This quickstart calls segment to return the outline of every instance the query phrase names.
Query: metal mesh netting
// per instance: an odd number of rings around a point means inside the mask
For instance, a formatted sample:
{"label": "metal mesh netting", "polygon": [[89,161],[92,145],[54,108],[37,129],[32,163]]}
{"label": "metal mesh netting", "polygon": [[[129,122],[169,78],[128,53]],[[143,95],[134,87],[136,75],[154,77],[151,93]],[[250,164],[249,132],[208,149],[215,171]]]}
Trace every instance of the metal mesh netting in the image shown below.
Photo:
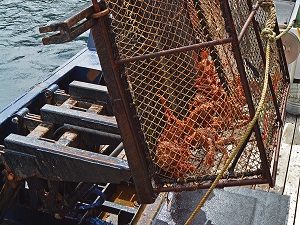
{"label": "metal mesh netting", "polygon": [[[137,60],[125,64],[120,71],[125,82],[147,147],[149,170],[158,182],[162,180],[172,183],[179,179],[197,181],[215,176],[222,166],[242,136],[250,119],[249,110],[244,90],[248,85],[242,83],[234,53],[232,43],[225,43],[195,50],[183,51],[179,53],[145,59]],[[109,31],[114,47],[116,60],[120,60],[211,41],[225,39],[231,37],[230,30],[225,18],[225,13],[218,1],[164,0],[133,1],[113,0],[105,0],[106,6],[110,11]],[[253,103],[255,109],[260,98],[264,72],[264,65],[255,28],[251,23],[240,46],[241,52]],[[260,175],[261,161],[256,138],[253,133],[250,138],[235,166],[234,173],[237,178]],[[270,90],[268,90],[268,100],[265,105],[265,109],[259,120],[259,125],[264,146],[270,161],[277,133],[276,111]],[[282,100],[285,89],[281,68],[277,64],[279,57],[276,43],[272,47],[275,60],[270,74],[277,99]],[[247,1],[229,1],[238,34],[250,13]],[[266,20],[265,12],[259,11],[257,18],[261,26]]]}
{"label": "metal mesh netting", "polygon": [[[255,17],[257,26],[255,27],[251,24],[248,28],[246,34],[241,43],[241,51],[244,61],[244,65],[247,73],[247,77],[255,108],[258,104],[261,96],[262,85],[263,83],[264,65],[265,57],[259,54],[259,45],[255,34],[258,33],[264,28],[267,15],[263,10],[259,10]],[[273,152],[275,149],[277,132],[278,128],[276,112],[270,88],[267,93],[267,100],[264,106],[264,109],[258,120],[262,136],[263,143],[270,163],[271,163]],[[270,68],[271,68],[270,77],[273,87],[274,93],[279,104],[284,101],[283,97],[287,87],[282,75],[284,73],[283,69],[283,62],[280,58],[277,44],[275,41],[271,46],[272,58]],[[250,12],[247,2],[250,2],[245,0],[243,1],[229,1],[233,15],[233,17],[238,34],[241,30],[242,26],[246,21]],[[265,51],[266,45],[266,41],[262,41],[262,47]],[[283,109],[281,106],[279,109],[281,115]]]}
{"label": "metal mesh netting", "polygon": [[[263,132],[263,138],[265,147],[269,161],[271,162],[274,150],[276,145],[277,145],[276,141],[277,141],[276,135],[278,135],[278,128],[273,101],[271,98],[270,90],[269,89],[268,94],[267,102],[265,106],[265,112],[260,118],[260,125]],[[278,46],[276,42],[271,45],[272,60],[270,62],[270,66],[271,70],[270,73],[270,77],[274,91],[275,96],[279,105],[280,114],[282,114],[284,109],[285,105],[284,97],[287,91],[287,81],[285,81],[283,77],[284,71],[284,63],[281,56],[280,57]],[[260,10],[256,15],[255,18],[258,24],[258,28],[261,30],[265,27],[265,22],[267,19],[267,15]],[[266,42],[262,42],[264,50],[266,47]]]}

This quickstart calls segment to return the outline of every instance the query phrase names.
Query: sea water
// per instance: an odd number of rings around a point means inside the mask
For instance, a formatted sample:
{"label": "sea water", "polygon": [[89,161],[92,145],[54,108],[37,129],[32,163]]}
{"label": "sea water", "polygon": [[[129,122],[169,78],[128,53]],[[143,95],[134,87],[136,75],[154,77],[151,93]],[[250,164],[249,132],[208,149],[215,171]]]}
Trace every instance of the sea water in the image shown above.
{"label": "sea water", "polygon": [[71,42],[55,45],[44,46],[41,40],[46,34],[40,34],[38,28],[47,24],[58,21],[65,18],[65,16],[80,8],[84,5],[91,2],[90,0],[0,0],[0,112],[7,105],[15,99],[22,95],[26,91],[39,82],[45,79],[53,71],[85,47],[87,42],[88,32],[82,35]]}

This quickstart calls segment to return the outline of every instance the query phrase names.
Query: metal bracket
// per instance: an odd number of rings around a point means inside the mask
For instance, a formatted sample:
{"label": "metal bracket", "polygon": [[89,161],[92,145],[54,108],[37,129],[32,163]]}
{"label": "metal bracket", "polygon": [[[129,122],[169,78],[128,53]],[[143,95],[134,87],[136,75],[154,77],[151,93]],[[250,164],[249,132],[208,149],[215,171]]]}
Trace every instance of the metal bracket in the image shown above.
{"label": "metal bracket", "polygon": [[44,45],[55,44],[63,43],[71,41],[89,29],[98,21],[95,19],[104,16],[108,14],[108,9],[96,13],[92,5],[84,8],[77,13],[73,16],[63,21],[58,22],[48,25],[39,28],[40,33],[57,32],[56,34],[43,38],[42,41]]}

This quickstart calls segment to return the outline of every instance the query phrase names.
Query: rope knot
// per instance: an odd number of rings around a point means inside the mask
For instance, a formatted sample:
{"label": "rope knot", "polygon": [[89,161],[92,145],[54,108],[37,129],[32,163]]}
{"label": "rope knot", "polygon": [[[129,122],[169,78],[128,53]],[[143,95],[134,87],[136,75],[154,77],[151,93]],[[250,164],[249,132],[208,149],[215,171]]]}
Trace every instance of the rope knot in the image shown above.
{"label": "rope knot", "polygon": [[273,1],[274,0],[258,0],[258,5],[265,11],[269,11],[271,7],[275,7],[275,5]]}
{"label": "rope knot", "polygon": [[262,38],[266,39],[272,42],[276,41],[276,34],[272,29],[268,28],[264,28],[261,33]]}

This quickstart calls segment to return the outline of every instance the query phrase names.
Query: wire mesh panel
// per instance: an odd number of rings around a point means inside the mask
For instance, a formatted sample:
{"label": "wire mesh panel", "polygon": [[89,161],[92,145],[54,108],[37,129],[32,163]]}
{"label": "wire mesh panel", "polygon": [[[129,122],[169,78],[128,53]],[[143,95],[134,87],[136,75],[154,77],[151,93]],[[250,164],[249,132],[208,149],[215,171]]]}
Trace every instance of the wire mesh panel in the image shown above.
{"label": "wire mesh panel", "polygon": [[[269,85],[273,87],[267,91],[267,100],[264,106],[264,109],[259,118],[259,125],[265,150],[268,158],[268,162],[271,163],[273,154],[276,148],[278,137],[278,116],[283,114],[285,100],[287,88],[286,72],[285,68],[284,61],[280,56],[280,52],[278,48],[278,43],[274,42],[271,46],[272,58],[270,66],[271,70],[269,75],[270,79]],[[266,46],[266,41],[261,40],[259,33],[264,27],[267,19],[267,15],[263,10],[258,10],[258,12],[255,16],[254,25],[252,23],[247,29],[246,34],[240,44],[241,53],[244,61],[244,68],[245,68],[254,106],[256,108],[260,99],[263,82],[264,77],[263,77],[265,65],[265,57],[264,53]],[[255,1],[244,0],[242,1],[229,1],[234,22],[235,21],[237,33],[241,32],[242,26],[246,21],[250,13],[249,6],[255,3]],[[260,52],[261,50],[261,54],[257,54]],[[277,109],[276,104],[278,104]]]}
{"label": "wire mesh panel", "polygon": [[[254,20],[248,26],[244,38],[239,42],[237,38],[251,12],[252,2],[247,0],[223,2],[218,1],[166,0],[131,1],[115,0],[106,0],[101,3],[109,9],[110,15],[106,22],[115,62],[119,65],[118,76],[122,77],[131,108],[138,124],[138,129],[142,135],[147,161],[150,177],[154,182],[153,187],[182,184],[200,187],[203,181],[214,179],[241,138],[253,114],[251,110],[256,109],[261,93],[264,71],[264,55],[265,43],[260,39],[259,32],[266,19],[265,13],[261,9]],[[278,136],[278,112],[282,115],[287,86],[285,75],[286,69],[280,56],[282,50],[274,42],[272,49],[274,60],[270,74],[271,81],[268,92],[268,100],[258,122],[260,132],[251,135],[224,178],[230,181],[258,178],[266,178],[261,171],[270,165],[263,165],[262,155],[271,161]],[[237,29],[233,30],[232,21]],[[242,57],[242,61],[237,60],[238,56]]]}

